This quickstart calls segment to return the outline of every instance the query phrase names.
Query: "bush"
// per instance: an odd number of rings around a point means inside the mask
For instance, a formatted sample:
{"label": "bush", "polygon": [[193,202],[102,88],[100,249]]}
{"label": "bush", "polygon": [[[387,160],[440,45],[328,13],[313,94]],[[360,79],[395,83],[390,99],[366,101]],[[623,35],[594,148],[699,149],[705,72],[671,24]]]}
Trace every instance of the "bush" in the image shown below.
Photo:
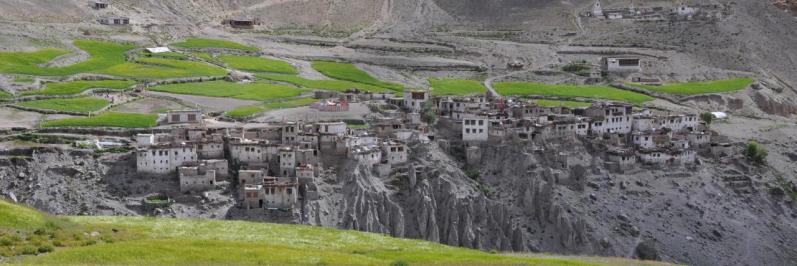
{"label": "bush", "polygon": [[768,155],[768,151],[761,145],[754,141],[750,141],[747,145],[745,149],[744,154],[748,159],[756,164],[766,164],[766,158]]}
{"label": "bush", "polygon": [[0,246],[10,246],[15,242],[8,237],[2,237],[4,238],[0,238]]}
{"label": "bush", "polygon": [[710,113],[706,112],[707,113],[703,113],[700,115],[700,119],[706,123],[708,125],[710,125],[712,122],[714,118],[714,115]]}
{"label": "bush", "polygon": [[30,246],[25,246],[20,250],[20,254],[25,255],[34,255],[38,254],[38,250],[36,247]]}
{"label": "bush", "polygon": [[46,244],[38,247],[38,253],[48,253],[54,251],[54,247],[51,245]]}
{"label": "bush", "polygon": [[409,263],[408,263],[404,261],[395,261],[391,263],[391,266],[409,266]]}
{"label": "bush", "polygon": [[576,73],[585,71],[590,70],[589,66],[583,63],[572,62],[562,67],[562,70],[566,72]]}

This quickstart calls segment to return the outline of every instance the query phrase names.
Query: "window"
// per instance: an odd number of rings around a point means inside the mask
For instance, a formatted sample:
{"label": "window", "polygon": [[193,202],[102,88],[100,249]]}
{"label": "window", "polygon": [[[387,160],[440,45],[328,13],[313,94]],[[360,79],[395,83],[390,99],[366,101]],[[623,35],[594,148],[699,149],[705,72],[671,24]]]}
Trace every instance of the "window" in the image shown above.
{"label": "window", "polygon": [[479,126],[482,126],[484,124],[484,120],[479,120],[478,122]]}
{"label": "window", "polygon": [[172,120],[173,122],[176,121],[180,121],[180,115],[178,114],[173,114],[172,116]]}

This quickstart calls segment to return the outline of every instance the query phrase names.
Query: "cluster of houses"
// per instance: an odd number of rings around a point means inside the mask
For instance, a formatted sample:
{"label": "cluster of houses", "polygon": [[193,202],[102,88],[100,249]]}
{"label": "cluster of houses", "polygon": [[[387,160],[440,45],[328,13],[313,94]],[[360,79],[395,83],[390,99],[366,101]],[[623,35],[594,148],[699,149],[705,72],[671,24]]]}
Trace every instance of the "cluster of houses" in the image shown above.
{"label": "cluster of houses", "polygon": [[656,21],[660,21],[678,19],[684,19],[688,20],[697,19],[721,19],[723,16],[723,7],[715,4],[703,5],[688,5],[684,2],[680,2],[673,7],[669,8],[657,6],[658,7],[636,7],[632,2],[628,7],[622,8],[604,8],[600,0],[596,0],[591,10],[583,13],[583,16],[612,20]]}
{"label": "cluster of houses", "polygon": [[626,170],[640,164],[665,165],[687,165],[695,163],[697,152],[711,149],[711,134],[697,114],[656,114],[649,110],[638,110],[633,106],[625,103],[597,102],[588,107],[577,108],[540,106],[533,101],[524,99],[492,100],[487,96],[476,96],[472,97],[436,97],[434,101],[441,119],[448,119],[461,126],[461,139],[469,149],[476,149],[483,144],[510,141],[540,144],[576,138],[605,145],[606,159],[611,169]]}

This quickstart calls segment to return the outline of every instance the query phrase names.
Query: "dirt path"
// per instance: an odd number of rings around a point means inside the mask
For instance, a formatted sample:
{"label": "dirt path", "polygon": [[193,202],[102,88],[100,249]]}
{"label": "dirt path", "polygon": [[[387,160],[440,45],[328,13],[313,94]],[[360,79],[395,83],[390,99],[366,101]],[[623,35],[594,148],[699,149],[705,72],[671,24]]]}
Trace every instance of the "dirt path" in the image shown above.
{"label": "dirt path", "polygon": [[533,71],[533,69],[527,69],[525,70],[517,71],[497,76],[490,77],[485,80],[484,83],[485,86],[491,94],[495,97],[500,97],[501,95],[495,90],[493,86],[493,82],[498,79],[500,79],[518,74]]}

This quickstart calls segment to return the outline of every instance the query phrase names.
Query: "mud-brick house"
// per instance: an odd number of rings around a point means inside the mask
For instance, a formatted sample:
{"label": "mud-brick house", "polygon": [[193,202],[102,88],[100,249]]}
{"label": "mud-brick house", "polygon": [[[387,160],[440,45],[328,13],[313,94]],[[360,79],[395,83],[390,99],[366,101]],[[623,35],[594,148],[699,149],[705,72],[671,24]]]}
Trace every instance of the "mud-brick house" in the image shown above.
{"label": "mud-brick house", "polygon": [[203,118],[201,110],[178,110],[174,111],[167,112],[166,119],[166,123],[169,124],[197,123],[201,123]]}
{"label": "mud-brick house", "polygon": [[107,2],[103,1],[91,0],[93,1],[88,1],[89,6],[93,9],[97,10],[101,9],[105,9],[108,8],[109,4]]}
{"label": "mud-brick house", "polygon": [[114,16],[110,17],[105,17],[98,19],[98,23],[105,25],[129,25],[130,23],[130,19],[126,17],[119,17]]}
{"label": "mud-brick house", "polygon": [[200,192],[215,189],[216,181],[216,170],[208,169],[206,165],[201,164],[196,166],[189,166],[179,167],[178,174],[181,192]]}

